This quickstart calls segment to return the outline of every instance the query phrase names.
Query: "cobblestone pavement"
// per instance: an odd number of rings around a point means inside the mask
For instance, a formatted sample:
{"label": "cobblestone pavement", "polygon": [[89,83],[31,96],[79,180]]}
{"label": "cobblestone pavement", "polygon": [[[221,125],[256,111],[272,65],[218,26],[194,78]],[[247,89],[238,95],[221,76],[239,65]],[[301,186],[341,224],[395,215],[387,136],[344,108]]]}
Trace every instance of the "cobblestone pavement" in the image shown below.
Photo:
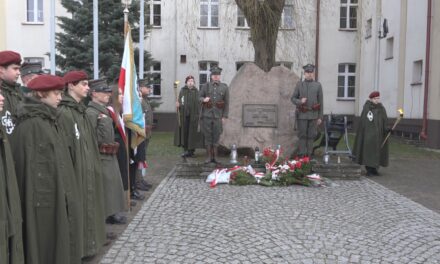
{"label": "cobblestone pavement", "polygon": [[298,186],[271,188],[259,186],[237,186],[221,185],[211,190],[203,179],[175,178],[172,170],[140,210],[128,227],[102,259],[101,263],[400,263],[440,263],[440,215],[364,177],[359,181],[335,181],[332,186],[317,188]]}

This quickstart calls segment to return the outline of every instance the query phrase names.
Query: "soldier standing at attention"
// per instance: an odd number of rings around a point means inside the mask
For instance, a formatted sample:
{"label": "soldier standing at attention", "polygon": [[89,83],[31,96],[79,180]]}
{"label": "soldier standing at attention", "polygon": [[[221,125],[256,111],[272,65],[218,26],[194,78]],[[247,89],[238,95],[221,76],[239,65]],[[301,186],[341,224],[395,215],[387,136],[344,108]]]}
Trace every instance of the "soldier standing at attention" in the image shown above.
{"label": "soldier standing at attention", "polygon": [[[24,264],[22,232],[22,216],[19,193],[14,163],[8,138],[7,137],[2,126],[0,126],[0,222],[2,226],[0,229],[0,263],[17,264]],[[4,99],[0,90],[0,113],[3,109]],[[0,79],[0,88],[2,83]]]}
{"label": "soldier standing at attention", "polygon": [[308,64],[303,67],[305,79],[304,81],[299,81],[296,86],[293,94],[291,98],[292,103],[296,106],[297,115],[298,135],[299,139],[298,144],[299,150],[298,155],[302,157],[306,156],[310,157],[313,150],[313,143],[317,133],[317,127],[322,123],[323,117],[323,96],[322,87],[320,83],[314,80],[315,75],[314,71],[316,66]]}
{"label": "soldier standing at attention", "polygon": [[81,227],[77,225],[77,221],[83,216],[80,209],[79,194],[76,184],[74,171],[69,150],[63,139],[63,135],[59,133],[57,121],[57,107],[60,102],[64,83],[61,77],[49,75],[41,75],[29,82],[28,88],[32,90],[32,96],[24,100],[17,110],[17,124],[10,141],[14,144],[13,155],[22,204],[24,235],[25,263],[81,263],[81,251],[78,247],[80,243],[79,238],[76,234],[81,231]]}
{"label": "soldier standing at attention", "polygon": [[217,164],[216,157],[217,157],[218,143],[222,131],[222,123],[228,118],[229,102],[229,95],[228,86],[224,83],[220,82],[222,68],[215,66],[210,69],[211,73],[210,82],[202,85],[200,93],[200,100],[203,104],[202,113],[202,132],[204,136],[204,139],[207,152],[207,158],[205,162],[206,163],[212,162]]}
{"label": "soldier standing at attention", "polygon": [[21,79],[23,84],[20,88],[24,96],[30,96],[31,94],[31,90],[27,88],[28,83],[33,79],[39,75],[43,74],[42,67],[41,63],[28,63],[26,62],[21,65],[21,69],[20,71],[21,75]]}
{"label": "soldier standing at attention", "polygon": [[3,82],[1,87],[2,93],[4,97],[4,102],[3,109],[0,113],[1,123],[7,135],[10,136],[13,132],[15,125],[13,120],[13,116],[15,116],[17,107],[19,102],[23,101],[23,96],[19,88],[20,86],[17,82],[20,75],[21,59],[20,54],[13,51],[0,51],[0,78]]}

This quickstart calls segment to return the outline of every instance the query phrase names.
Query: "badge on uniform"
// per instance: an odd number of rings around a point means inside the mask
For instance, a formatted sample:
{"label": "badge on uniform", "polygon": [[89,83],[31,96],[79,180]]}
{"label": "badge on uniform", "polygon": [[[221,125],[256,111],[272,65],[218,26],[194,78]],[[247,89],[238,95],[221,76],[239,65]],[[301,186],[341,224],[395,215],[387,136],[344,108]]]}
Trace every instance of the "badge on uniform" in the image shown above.
{"label": "badge on uniform", "polygon": [[80,137],[80,133],[76,122],[74,125],[75,131],[75,135],[78,140]]}
{"label": "badge on uniform", "polygon": [[6,110],[5,113],[6,114],[2,117],[1,118],[1,122],[4,127],[7,134],[12,134],[13,130],[14,130],[15,126],[13,122],[11,113],[10,112]]}
{"label": "badge on uniform", "polygon": [[367,117],[370,122],[373,121],[373,114],[370,110],[367,114]]}

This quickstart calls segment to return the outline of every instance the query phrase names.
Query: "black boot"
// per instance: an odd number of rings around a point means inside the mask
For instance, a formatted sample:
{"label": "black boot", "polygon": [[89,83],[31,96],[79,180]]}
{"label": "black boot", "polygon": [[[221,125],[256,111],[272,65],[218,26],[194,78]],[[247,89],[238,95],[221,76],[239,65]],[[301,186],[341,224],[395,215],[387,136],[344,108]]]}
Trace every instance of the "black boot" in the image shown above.
{"label": "black boot", "polygon": [[211,162],[212,156],[212,148],[210,145],[206,147],[206,152],[207,158],[205,160],[205,164],[207,164]]}
{"label": "black boot", "polygon": [[216,164],[218,163],[217,160],[216,161],[218,147],[216,146],[212,147],[212,151],[211,149],[212,155],[211,162]]}

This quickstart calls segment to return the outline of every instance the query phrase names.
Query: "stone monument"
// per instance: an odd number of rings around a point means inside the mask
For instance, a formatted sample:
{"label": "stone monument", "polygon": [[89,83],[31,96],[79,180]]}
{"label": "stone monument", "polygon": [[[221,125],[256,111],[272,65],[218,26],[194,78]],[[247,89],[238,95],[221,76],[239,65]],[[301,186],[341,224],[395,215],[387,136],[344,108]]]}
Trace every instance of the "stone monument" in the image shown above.
{"label": "stone monument", "polygon": [[282,66],[273,67],[270,72],[265,72],[253,63],[245,63],[240,69],[231,82],[229,88],[230,99],[229,110],[229,116],[223,125],[223,132],[219,141],[220,145],[229,149],[234,143],[239,148],[248,148],[255,149],[256,146],[261,150],[269,146],[274,147],[279,144],[284,150],[284,156],[288,157],[293,152],[296,147],[297,133],[294,129],[295,119],[295,107],[290,100],[299,77],[294,73],[288,69]]}

